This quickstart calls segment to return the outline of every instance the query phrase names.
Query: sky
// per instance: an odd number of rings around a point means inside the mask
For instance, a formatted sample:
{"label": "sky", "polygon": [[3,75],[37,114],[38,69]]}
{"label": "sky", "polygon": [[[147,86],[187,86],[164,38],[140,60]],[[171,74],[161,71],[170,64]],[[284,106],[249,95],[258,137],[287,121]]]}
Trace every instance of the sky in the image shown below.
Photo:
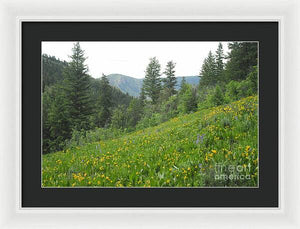
{"label": "sky", "polygon": [[[144,78],[145,74],[145,70],[151,57],[157,57],[161,66],[162,72],[163,72],[168,61],[173,60],[176,64],[176,76],[191,76],[198,75],[201,69],[202,64],[210,50],[215,53],[219,42],[80,42],[81,48],[85,51],[86,61],[90,75],[95,78],[99,78],[103,74],[107,75],[117,73],[137,78]],[[42,42],[42,53],[57,57],[61,60],[70,61],[70,56],[72,53],[72,48],[75,42],[58,42]],[[222,42],[225,55],[228,51],[227,46],[228,42]]]}

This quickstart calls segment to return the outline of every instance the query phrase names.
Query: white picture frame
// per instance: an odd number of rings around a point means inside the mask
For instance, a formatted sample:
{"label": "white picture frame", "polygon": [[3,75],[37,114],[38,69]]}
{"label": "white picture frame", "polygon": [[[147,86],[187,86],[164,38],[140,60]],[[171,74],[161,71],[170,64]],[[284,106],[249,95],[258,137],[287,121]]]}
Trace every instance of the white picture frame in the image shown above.
{"label": "white picture frame", "polygon": [[[111,228],[221,228],[300,228],[300,220],[298,216],[300,212],[298,165],[299,161],[298,146],[298,141],[300,123],[299,119],[300,105],[295,103],[300,96],[299,64],[300,60],[300,47],[298,43],[300,39],[300,5],[298,1],[280,0],[252,0],[242,1],[230,0],[202,1],[184,0],[148,1],[121,0],[111,1],[107,0],[101,1],[88,0],[84,1],[52,0],[40,2],[32,0],[0,1],[0,64],[0,98],[1,104],[4,108],[0,114],[1,125],[0,138],[0,179],[1,183],[0,194],[0,228],[82,228],[92,227]],[[145,208],[80,208],[21,208],[21,201],[21,72],[21,21],[121,21],[279,21],[279,123],[279,198],[279,208],[273,208]]]}

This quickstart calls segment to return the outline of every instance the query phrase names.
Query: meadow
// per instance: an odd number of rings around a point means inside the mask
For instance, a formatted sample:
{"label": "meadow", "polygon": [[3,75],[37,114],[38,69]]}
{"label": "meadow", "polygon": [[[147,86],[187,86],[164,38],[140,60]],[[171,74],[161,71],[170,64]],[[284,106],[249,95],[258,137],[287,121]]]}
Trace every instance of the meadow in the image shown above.
{"label": "meadow", "polygon": [[258,187],[258,96],[251,96],[229,104],[211,108],[199,110],[193,113],[179,116],[157,126],[140,130],[112,139],[89,143],[42,156],[42,187],[76,187],[80,186],[99,187],[214,187],[218,186],[227,187]]}

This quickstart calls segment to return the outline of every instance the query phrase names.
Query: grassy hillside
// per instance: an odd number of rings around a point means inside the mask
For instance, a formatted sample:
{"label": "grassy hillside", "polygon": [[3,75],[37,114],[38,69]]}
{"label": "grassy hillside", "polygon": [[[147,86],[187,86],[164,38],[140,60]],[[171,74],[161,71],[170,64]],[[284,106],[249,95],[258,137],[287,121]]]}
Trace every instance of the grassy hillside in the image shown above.
{"label": "grassy hillside", "polygon": [[166,187],[233,186],[258,186],[258,137],[257,96],[252,96],[231,104],[200,111],[173,119],[158,126],[141,130],[119,138],[90,143],[86,145],[47,155],[43,155],[42,166],[42,187],[61,186],[103,186],[126,187]]}

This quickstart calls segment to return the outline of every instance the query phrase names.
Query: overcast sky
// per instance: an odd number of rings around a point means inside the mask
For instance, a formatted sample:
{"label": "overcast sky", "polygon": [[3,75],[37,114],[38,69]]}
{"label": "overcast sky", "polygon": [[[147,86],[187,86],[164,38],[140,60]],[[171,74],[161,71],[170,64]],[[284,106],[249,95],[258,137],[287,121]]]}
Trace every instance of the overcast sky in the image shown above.
{"label": "overcast sky", "polygon": [[[81,48],[85,51],[85,55],[87,58],[86,63],[88,66],[90,75],[95,78],[101,77],[102,73],[107,75],[114,73],[118,73],[137,78],[144,78],[145,74],[145,70],[149,62],[149,58],[156,56],[161,64],[163,71],[168,61],[173,60],[176,64],[176,76],[185,76],[198,75],[200,71],[204,58],[207,57],[209,51],[215,52],[219,42],[80,42]],[[62,60],[70,61],[69,57],[72,53],[72,49],[74,42],[42,42],[42,53],[57,57]],[[227,46],[228,42],[222,42],[225,55],[228,51]]]}

